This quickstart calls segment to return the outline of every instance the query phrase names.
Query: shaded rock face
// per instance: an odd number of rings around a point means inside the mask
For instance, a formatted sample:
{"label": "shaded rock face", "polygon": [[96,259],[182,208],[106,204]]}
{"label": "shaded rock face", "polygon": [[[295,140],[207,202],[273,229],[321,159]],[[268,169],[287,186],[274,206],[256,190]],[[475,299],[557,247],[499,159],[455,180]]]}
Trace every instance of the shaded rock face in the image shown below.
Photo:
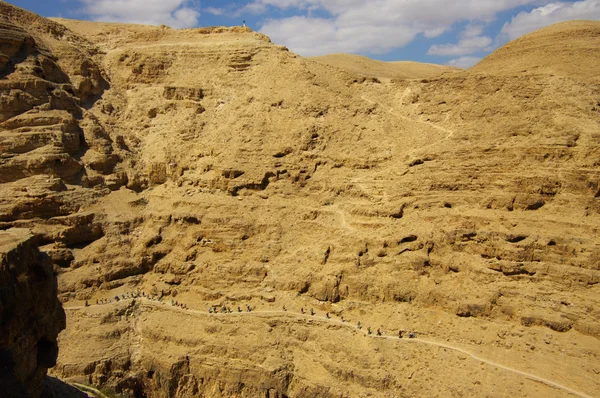
{"label": "shaded rock face", "polygon": [[38,397],[42,391],[42,384],[48,369],[56,364],[58,354],[57,335],[66,326],[63,308],[57,297],[57,285],[50,261],[47,256],[39,252],[34,238],[29,231],[22,229],[13,229],[0,232],[0,395],[16,397]]}

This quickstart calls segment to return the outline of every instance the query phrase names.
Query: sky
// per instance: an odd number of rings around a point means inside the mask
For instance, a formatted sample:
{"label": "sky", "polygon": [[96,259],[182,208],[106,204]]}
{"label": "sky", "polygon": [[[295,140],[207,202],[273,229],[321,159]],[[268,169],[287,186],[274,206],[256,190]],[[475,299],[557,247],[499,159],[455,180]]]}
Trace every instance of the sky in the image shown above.
{"label": "sky", "polygon": [[249,27],[270,37],[273,42],[287,46],[290,50],[303,56],[311,56],[342,52],[359,54],[385,61],[408,60],[465,67],[470,67],[501,45],[524,34],[558,22],[576,19],[600,20],[600,0],[408,0],[9,0],[7,2],[47,17],[58,17],[99,21],[163,24],[176,28],[241,25],[245,22]]}

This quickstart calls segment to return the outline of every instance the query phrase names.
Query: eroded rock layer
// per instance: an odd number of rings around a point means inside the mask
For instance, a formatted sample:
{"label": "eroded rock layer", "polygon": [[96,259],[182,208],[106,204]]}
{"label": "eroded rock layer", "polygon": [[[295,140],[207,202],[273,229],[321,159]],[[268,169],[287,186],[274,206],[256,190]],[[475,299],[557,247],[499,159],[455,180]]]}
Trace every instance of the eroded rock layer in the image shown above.
{"label": "eroded rock layer", "polygon": [[[60,338],[61,352],[55,374],[131,396],[454,396],[539,396],[598,395],[598,381],[600,213],[600,82],[596,75],[599,23],[573,22],[548,28],[511,43],[468,72],[452,70],[420,80],[404,79],[396,66],[379,77],[355,74],[356,67],[333,67],[296,56],[264,36],[244,28],[174,29],[158,27],[44,19],[0,2],[6,21],[0,33],[5,41],[2,103],[0,213],[1,228],[26,227],[33,231],[58,271],[60,296],[67,309],[68,326]],[[555,45],[558,63],[549,66],[540,42]],[[416,331],[417,339],[398,339],[398,330]]]}

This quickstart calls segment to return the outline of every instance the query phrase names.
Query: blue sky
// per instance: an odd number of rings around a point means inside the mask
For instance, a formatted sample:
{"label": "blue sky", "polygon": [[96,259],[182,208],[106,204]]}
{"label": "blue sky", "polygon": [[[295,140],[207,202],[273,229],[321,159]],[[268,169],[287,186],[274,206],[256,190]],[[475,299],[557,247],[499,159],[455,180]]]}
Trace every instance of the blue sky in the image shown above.
{"label": "blue sky", "polygon": [[526,33],[557,22],[575,19],[587,19],[600,20],[600,0],[581,0],[563,1],[541,0],[281,0],[19,0],[11,0],[10,3],[47,17],[57,16],[66,18],[156,24],[164,24],[177,28],[224,25],[241,25],[243,20],[254,30],[267,34],[276,43],[286,45],[290,50],[305,56],[340,52],[360,54],[385,61],[408,60],[469,67],[501,45]]}

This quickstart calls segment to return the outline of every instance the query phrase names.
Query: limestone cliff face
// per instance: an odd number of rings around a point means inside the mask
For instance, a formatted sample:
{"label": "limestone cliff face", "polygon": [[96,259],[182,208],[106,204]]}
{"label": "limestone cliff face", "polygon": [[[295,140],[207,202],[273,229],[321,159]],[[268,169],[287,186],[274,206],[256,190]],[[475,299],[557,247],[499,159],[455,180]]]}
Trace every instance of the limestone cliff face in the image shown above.
{"label": "limestone cliff face", "polygon": [[42,385],[48,369],[56,364],[58,353],[57,336],[65,327],[65,314],[61,304],[57,297],[57,282],[48,256],[39,252],[33,236],[29,231],[22,229],[14,229],[0,232],[0,397],[39,397],[42,391]]}
{"label": "limestone cliff face", "polygon": [[[513,42],[471,71],[453,71],[417,80],[382,76],[370,78],[299,57],[247,28],[215,28],[176,30],[165,27],[49,20],[0,2],[2,53],[0,57],[0,228],[29,227],[58,272],[59,294],[67,309],[68,327],[59,337],[61,353],[54,373],[130,396],[386,396],[447,396],[546,395],[554,393],[519,375],[479,366],[478,362],[428,343],[368,338],[355,328],[357,321],[391,335],[410,328],[430,340],[457,347],[583,390],[593,396],[599,391],[600,285],[600,151],[600,83],[597,78],[599,23],[570,24]],[[256,307],[252,314],[207,314],[207,306],[246,306]],[[545,69],[547,45],[555,45],[561,63]],[[321,317],[302,316],[300,309],[313,307]],[[172,300],[187,305],[190,311],[170,304]],[[132,292],[146,294],[133,304]]]}
{"label": "limestone cliff face", "polygon": [[[63,26],[0,1],[0,182],[4,185],[0,197],[0,222],[7,227],[14,226],[14,221],[70,215],[87,203],[126,183],[126,175],[115,169],[121,158],[108,135],[85,111],[109,85],[94,60],[97,49],[88,42],[70,32]],[[102,185],[92,192],[86,189]],[[46,231],[53,228],[40,227]]]}

